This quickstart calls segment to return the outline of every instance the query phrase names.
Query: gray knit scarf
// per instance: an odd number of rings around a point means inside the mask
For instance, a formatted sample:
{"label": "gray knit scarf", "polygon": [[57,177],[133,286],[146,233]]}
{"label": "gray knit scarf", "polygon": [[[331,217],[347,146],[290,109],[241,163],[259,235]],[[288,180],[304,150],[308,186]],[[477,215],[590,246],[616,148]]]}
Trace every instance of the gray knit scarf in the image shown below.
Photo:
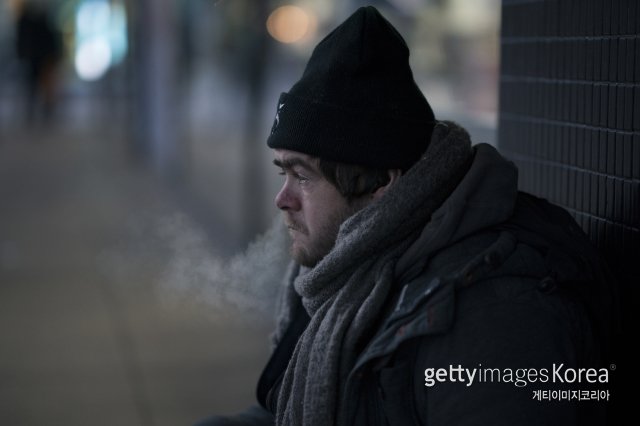
{"label": "gray knit scarf", "polygon": [[[313,269],[293,268],[292,284],[283,300],[291,300],[293,290],[302,297],[303,305],[311,317],[310,322],[298,341],[284,375],[277,401],[276,425],[328,426],[345,424],[344,389],[347,377],[355,364],[359,348],[363,348],[381,311],[394,281],[394,268],[397,260],[417,237],[434,212],[446,199],[463,176],[471,162],[472,152],[468,134],[461,127],[449,122],[438,124],[424,156],[376,201],[349,218],[342,224],[334,248]],[[289,303],[284,302],[282,320],[278,328],[282,331],[290,319]]]}

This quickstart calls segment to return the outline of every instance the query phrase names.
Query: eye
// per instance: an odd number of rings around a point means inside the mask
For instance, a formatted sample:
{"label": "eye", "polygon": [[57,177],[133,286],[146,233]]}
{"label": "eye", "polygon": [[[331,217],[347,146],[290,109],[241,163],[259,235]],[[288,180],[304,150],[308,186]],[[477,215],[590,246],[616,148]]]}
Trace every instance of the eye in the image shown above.
{"label": "eye", "polygon": [[297,180],[298,184],[302,185],[309,181],[310,180],[306,177],[297,173],[293,173],[293,177]]}

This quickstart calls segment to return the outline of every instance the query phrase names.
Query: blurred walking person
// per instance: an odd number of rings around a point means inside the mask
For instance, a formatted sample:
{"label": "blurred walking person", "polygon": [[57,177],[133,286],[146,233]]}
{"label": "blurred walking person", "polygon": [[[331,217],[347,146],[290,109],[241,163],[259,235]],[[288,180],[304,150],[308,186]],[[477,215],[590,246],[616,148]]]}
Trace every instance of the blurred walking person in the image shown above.
{"label": "blurred walking person", "polygon": [[62,57],[62,42],[60,33],[51,21],[47,12],[43,7],[32,3],[25,3],[18,15],[16,29],[16,47],[18,57],[22,63],[23,79],[26,98],[26,117],[29,123],[33,123],[42,119],[48,122],[53,115],[57,82],[57,69]]}

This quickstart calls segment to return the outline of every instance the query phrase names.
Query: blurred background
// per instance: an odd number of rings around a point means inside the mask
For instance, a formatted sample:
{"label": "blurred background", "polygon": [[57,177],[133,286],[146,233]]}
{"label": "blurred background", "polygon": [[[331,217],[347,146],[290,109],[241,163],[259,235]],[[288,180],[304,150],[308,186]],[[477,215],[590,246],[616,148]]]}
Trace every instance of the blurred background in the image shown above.
{"label": "blurred background", "polygon": [[278,96],[299,78],[315,44],[361,5],[373,4],[397,27],[409,44],[415,79],[429,100],[438,118],[458,121],[469,129],[475,142],[496,143],[500,0],[273,1],[261,0],[1,0],[0,15],[0,425],[78,424],[157,425],[189,424],[211,413],[232,413],[253,402],[257,378],[268,357],[274,299],[286,259],[282,234],[273,224],[278,215],[272,201],[280,183],[265,141],[272,123]]}

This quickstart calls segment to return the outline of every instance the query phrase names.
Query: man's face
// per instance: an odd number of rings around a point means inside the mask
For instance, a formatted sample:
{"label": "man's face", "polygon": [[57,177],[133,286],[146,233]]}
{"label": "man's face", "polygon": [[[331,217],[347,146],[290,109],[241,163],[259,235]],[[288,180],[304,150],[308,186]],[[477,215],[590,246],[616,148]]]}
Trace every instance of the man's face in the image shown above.
{"label": "man's face", "polygon": [[274,164],[281,169],[281,173],[285,178],[283,186],[275,199],[275,204],[284,213],[284,220],[292,240],[291,251],[293,259],[305,266],[313,267],[331,250],[335,242],[339,228],[343,221],[357,211],[356,207],[351,205],[347,201],[330,182],[324,178],[317,165],[317,161],[313,157],[293,151],[276,149],[275,154]]}

